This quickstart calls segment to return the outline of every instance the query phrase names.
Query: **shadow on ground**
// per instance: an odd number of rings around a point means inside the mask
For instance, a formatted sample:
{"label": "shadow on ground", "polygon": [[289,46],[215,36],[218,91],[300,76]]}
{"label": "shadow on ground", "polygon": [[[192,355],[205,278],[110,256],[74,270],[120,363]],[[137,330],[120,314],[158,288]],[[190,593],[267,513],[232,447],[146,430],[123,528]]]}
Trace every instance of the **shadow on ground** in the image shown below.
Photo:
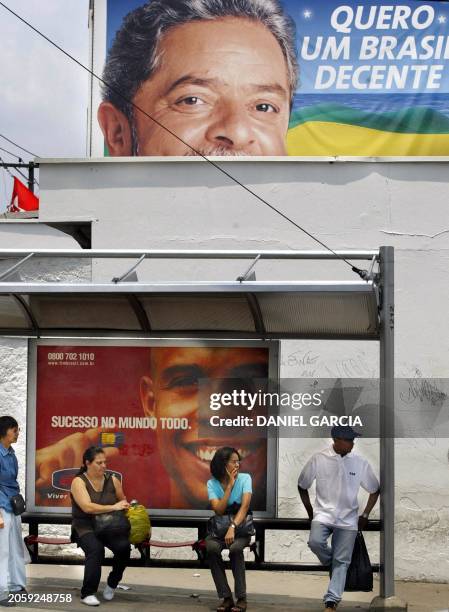
{"label": "shadow on ground", "polygon": [[[200,590],[194,593],[190,590],[171,587],[151,587],[140,585],[132,585],[129,591],[117,590],[114,600],[110,602],[102,602],[101,608],[106,607],[112,611],[156,611],[173,612],[177,611],[190,612],[211,611],[216,609],[217,599],[214,592]],[[31,603],[18,604],[18,608],[25,610],[52,610],[53,612],[69,610],[73,612],[81,611],[85,612],[87,607],[80,602],[80,581],[66,579],[58,580],[54,578],[50,580],[31,578],[28,585],[30,597],[33,595],[36,599],[42,595],[42,600]],[[260,612],[273,610],[289,612],[319,612],[323,610],[323,605],[321,601],[316,599],[277,595],[252,595],[249,601],[248,610]],[[368,604],[363,602],[347,602],[340,605],[339,612],[360,612],[369,608]],[[71,595],[71,601],[63,603],[57,601],[52,603],[48,601],[48,593]]]}

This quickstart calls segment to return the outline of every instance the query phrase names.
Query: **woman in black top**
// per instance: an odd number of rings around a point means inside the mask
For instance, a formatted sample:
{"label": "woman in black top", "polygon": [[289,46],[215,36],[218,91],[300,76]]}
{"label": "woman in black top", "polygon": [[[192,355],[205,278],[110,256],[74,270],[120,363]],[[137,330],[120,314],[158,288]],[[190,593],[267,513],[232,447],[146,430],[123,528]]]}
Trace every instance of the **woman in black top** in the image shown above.
{"label": "woman in black top", "polygon": [[114,554],[112,569],[109,575],[103,593],[103,598],[110,601],[114,596],[114,592],[121,579],[130,557],[130,546],[127,532],[113,532],[99,537],[94,532],[94,515],[115,511],[126,510],[129,506],[119,480],[114,476],[106,476],[106,459],[103,449],[99,447],[89,447],[83,455],[83,463],[78,474],[74,479],[71,486],[72,512],[72,527],[75,539],[86,555],[84,577],[81,593],[81,602],[90,606],[98,606],[100,603],[96,596],[101,576],[101,567],[104,556],[104,546],[108,547]]}

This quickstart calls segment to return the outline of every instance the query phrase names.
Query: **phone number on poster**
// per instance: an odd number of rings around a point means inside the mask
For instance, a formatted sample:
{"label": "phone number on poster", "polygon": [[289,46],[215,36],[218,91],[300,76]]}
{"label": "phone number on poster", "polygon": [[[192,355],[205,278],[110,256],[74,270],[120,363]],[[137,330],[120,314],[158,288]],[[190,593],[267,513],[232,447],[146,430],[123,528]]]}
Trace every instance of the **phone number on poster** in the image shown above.
{"label": "phone number on poster", "polygon": [[55,352],[51,353],[48,353],[47,357],[49,361],[95,361],[95,352],[82,352],[78,353],[74,352],[67,353],[61,352]]}

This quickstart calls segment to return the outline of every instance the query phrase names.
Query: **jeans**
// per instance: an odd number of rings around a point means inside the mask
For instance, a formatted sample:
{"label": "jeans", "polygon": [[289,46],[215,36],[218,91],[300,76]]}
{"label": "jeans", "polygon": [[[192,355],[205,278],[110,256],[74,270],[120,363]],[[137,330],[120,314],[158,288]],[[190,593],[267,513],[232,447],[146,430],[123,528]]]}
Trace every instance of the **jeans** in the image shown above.
{"label": "jeans", "polygon": [[115,589],[122,578],[125,569],[128,563],[130,556],[130,543],[127,535],[110,534],[101,537],[101,539],[92,532],[84,535],[79,538],[78,543],[84,552],[86,557],[85,562],[84,578],[81,593],[81,598],[84,598],[97,592],[101,577],[101,568],[104,558],[104,548],[105,546],[113,552],[112,570],[108,575],[107,583],[111,588]]}
{"label": "jeans", "polygon": [[[314,521],[312,521],[309,540],[308,544],[311,550],[315,553],[322,564],[328,566],[332,566],[332,575],[327,592],[323,598],[325,602],[329,601],[337,603],[341,601],[342,595],[344,591],[347,571],[351,562],[352,554],[357,533],[357,530],[348,530],[330,526]],[[327,541],[332,534],[331,546],[329,547]]]}
{"label": "jeans", "polygon": [[4,526],[0,531],[0,601],[7,599],[9,592],[16,592],[26,587],[26,573],[24,559],[24,546],[22,538],[21,521],[20,517],[2,508],[0,510],[4,522]]}
{"label": "jeans", "polygon": [[[219,598],[228,598],[232,597],[232,592],[229,586],[226,575],[224,562],[221,554],[226,545],[224,541],[208,536],[206,539],[206,548],[211,571]],[[234,577],[235,587],[235,595],[237,599],[242,598],[246,598],[246,588],[245,565],[243,550],[250,542],[250,537],[241,537],[235,539],[229,548],[231,569]]]}

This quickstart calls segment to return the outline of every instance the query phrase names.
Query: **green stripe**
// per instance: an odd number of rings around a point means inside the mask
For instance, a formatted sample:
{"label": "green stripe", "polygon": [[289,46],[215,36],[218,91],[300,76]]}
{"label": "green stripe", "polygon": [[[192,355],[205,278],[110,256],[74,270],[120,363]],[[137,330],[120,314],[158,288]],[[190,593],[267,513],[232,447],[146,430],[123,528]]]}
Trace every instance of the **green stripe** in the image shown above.
{"label": "green stripe", "polygon": [[449,118],[439,112],[429,108],[413,107],[394,112],[376,113],[363,111],[336,104],[320,104],[315,106],[298,109],[293,112],[290,120],[289,129],[310,121],[328,122],[352,125],[384,131],[400,133],[429,134],[449,134]]}

